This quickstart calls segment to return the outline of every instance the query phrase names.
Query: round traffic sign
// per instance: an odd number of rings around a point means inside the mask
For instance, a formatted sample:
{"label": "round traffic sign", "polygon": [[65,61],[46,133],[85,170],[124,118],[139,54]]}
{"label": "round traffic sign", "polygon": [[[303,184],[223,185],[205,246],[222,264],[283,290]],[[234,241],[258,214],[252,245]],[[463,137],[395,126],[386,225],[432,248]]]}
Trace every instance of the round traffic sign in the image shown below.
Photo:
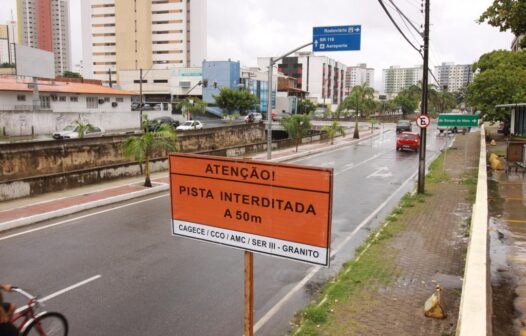
{"label": "round traffic sign", "polygon": [[416,125],[421,128],[426,128],[429,126],[430,122],[430,118],[426,115],[419,115],[416,120]]}

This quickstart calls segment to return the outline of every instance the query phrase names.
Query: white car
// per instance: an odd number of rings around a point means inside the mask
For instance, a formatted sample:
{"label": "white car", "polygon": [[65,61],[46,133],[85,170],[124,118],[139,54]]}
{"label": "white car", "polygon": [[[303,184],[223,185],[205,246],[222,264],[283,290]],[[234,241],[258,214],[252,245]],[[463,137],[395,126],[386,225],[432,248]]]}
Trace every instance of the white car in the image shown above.
{"label": "white car", "polygon": [[253,112],[252,112],[245,116],[244,121],[247,123],[257,123],[261,122],[263,118],[261,113]]}
{"label": "white car", "polygon": [[198,130],[203,128],[203,124],[200,121],[196,120],[188,120],[190,121],[186,121],[176,128],[176,130]]}
{"label": "white car", "polygon": [[[51,136],[55,139],[75,139],[80,137],[79,130],[79,125],[68,125],[58,132],[54,132]],[[94,137],[102,136],[106,133],[102,128],[94,126],[91,128],[87,128],[84,133],[84,137]]]}

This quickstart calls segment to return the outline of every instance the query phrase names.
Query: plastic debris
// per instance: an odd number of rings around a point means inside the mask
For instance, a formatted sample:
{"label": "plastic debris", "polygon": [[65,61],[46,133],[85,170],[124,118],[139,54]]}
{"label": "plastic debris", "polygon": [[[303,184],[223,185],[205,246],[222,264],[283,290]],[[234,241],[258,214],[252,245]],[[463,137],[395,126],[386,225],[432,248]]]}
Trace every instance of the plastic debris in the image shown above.
{"label": "plastic debris", "polygon": [[441,288],[438,284],[435,291],[431,296],[431,297],[426,300],[424,308],[424,316],[439,319],[443,319],[447,316],[444,305],[442,301],[442,297]]}

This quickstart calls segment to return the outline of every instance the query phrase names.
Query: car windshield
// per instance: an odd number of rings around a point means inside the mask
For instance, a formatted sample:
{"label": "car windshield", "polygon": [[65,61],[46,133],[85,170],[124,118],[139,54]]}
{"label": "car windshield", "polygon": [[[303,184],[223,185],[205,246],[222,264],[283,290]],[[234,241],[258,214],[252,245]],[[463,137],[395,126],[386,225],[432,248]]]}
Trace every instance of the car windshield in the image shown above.
{"label": "car windshield", "polygon": [[403,121],[399,121],[398,124],[398,125],[403,126],[405,126],[410,125],[410,121],[406,121],[402,120]]}
{"label": "car windshield", "polygon": [[187,121],[182,124],[184,126],[193,126],[193,122],[191,121]]}
{"label": "car windshield", "polygon": [[69,125],[65,127],[64,126],[63,131],[75,131],[77,127],[78,126],[73,125]]}
{"label": "car windshield", "polygon": [[418,136],[415,134],[404,133],[399,136],[402,139],[416,139]]}

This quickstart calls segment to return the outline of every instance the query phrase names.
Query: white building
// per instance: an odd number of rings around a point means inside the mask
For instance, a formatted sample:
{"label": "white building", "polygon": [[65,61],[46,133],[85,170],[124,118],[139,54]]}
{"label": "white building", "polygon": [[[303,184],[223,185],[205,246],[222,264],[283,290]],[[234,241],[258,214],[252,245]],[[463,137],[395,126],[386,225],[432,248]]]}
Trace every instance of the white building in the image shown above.
{"label": "white building", "polygon": [[5,25],[0,25],[0,64],[5,63],[15,63],[14,58],[15,56],[13,47],[8,46],[18,42],[18,29],[16,21],[10,20],[12,21],[7,21]]}
{"label": "white building", "polygon": [[[318,56],[311,52],[298,52],[292,56],[282,59],[278,64],[278,71],[287,76],[296,78],[297,82],[297,89],[307,91],[308,98],[314,101],[318,104],[327,105],[333,105],[334,109],[344,100],[344,85],[345,81],[346,65],[330,58],[326,56]],[[258,66],[263,69],[268,68],[269,58],[258,58]]]}
{"label": "white building", "polygon": [[70,37],[69,14],[69,0],[51,0],[47,1],[37,0],[17,0],[18,28],[19,37],[18,42],[27,46],[44,50],[54,53],[55,61],[55,73],[60,76],[66,71],[70,70],[71,57],[70,52]]}
{"label": "white building", "polygon": [[144,69],[163,70],[179,67],[201,66],[202,61],[206,58],[206,0],[189,0],[185,1],[163,0],[136,0],[132,6],[128,0],[84,0],[82,4],[82,16],[84,77],[102,80],[104,84],[109,84],[108,70],[112,73],[112,80],[120,83],[119,72],[123,71]]}
{"label": "white building", "polygon": [[389,69],[383,69],[383,77],[384,89],[389,99],[397,95],[400,91],[413,85],[417,85],[418,82],[422,80],[423,71],[422,70],[422,66],[418,66],[407,68],[402,68],[399,66],[390,66]]}
{"label": "white building", "polygon": [[347,67],[347,70],[345,82],[346,94],[349,93],[354,86],[361,85],[367,83],[368,86],[373,87],[374,83],[374,68],[368,68],[365,63],[361,63],[356,66]]}
{"label": "white building", "polygon": [[442,65],[435,67],[435,72],[437,80],[441,90],[446,90],[450,92],[455,92],[467,86],[473,79],[473,73],[471,64],[461,65],[456,65],[453,63],[442,63]]}

